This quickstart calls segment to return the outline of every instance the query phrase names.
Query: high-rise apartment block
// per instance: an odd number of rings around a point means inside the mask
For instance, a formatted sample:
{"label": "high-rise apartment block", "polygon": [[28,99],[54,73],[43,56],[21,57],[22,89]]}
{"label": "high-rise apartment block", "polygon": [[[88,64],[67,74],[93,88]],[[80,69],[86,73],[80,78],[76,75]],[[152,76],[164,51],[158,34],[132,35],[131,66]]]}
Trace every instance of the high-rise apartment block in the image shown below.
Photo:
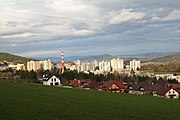
{"label": "high-rise apartment block", "polygon": [[36,71],[41,69],[44,70],[51,70],[51,62],[48,58],[48,60],[40,61],[34,61],[32,60],[27,62],[27,70],[29,71],[33,70]]}
{"label": "high-rise apartment block", "polygon": [[111,66],[109,61],[103,61],[99,62],[99,70],[102,72],[110,72],[111,70]]}
{"label": "high-rise apartment block", "polygon": [[133,71],[137,71],[138,68],[140,68],[140,61],[133,60],[131,61],[130,62],[130,69],[135,70]]}
{"label": "high-rise apartment block", "polygon": [[42,66],[43,70],[51,70],[51,66],[52,66],[51,62],[48,58],[48,60],[41,61]]}
{"label": "high-rise apartment block", "polygon": [[118,59],[112,59],[111,62],[111,67],[113,72],[122,70],[124,67],[124,63],[122,59],[116,58]]}

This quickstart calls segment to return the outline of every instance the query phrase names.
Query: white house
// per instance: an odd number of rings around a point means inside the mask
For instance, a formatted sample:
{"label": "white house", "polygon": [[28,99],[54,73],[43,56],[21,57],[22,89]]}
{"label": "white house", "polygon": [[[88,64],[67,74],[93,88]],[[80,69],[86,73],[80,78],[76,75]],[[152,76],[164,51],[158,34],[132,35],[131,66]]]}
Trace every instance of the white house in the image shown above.
{"label": "white house", "polygon": [[48,78],[43,80],[43,85],[48,85],[61,86],[62,84],[61,85],[61,80],[59,79],[54,75],[52,75],[52,76]]}
{"label": "white house", "polygon": [[179,99],[179,92],[175,89],[172,88],[165,93],[165,97],[168,98]]}

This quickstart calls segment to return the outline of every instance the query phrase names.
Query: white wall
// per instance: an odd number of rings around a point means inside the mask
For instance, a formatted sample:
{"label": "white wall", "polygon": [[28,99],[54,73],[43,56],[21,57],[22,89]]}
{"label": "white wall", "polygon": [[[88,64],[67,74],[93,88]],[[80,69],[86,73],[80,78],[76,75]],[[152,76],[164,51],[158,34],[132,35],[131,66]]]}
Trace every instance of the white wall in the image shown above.
{"label": "white wall", "polygon": [[43,85],[51,85],[52,82],[52,85],[55,85],[55,83],[58,83],[58,85],[62,85],[60,79],[59,79],[55,76],[54,75],[47,81],[43,81]]}
{"label": "white wall", "polygon": [[179,93],[173,89],[170,89],[165,95],[166,98],[170,98],[169,94],[170,95],[176,95],[172,98],[177,99],[179,98]]}

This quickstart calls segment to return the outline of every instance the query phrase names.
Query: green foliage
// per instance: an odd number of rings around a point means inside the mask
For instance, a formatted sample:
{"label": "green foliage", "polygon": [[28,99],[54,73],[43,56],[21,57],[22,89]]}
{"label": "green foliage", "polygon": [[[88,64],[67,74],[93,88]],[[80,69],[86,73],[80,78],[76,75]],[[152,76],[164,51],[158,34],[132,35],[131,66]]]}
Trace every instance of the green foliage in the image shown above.
{"label": "green foliage", "polygon": [[33,60],[29,58],[28,58],[15,55],[14,55],[7,53],[0,53],[0,61],[5,61],[3,60],[10,62],[16,62],[21,63],[25,63],[30,60]]}
{"label": "green foliage", "polygon": [[180,62],[170,62],[168,63],[155,63],[145,64],[141,66],[141,70],[145,71],[158,72],[180,72]]}
{"label": "green foliage", "polygon": [[180,52],[177,52],[177,53],[163,57],[154,59],[154,60],[151,61],[156,62],[180,62]]}
{"label": "green foliage", "polygon": [[5,71],[0,72],[0,76],[1,78],[5,78],[18,81],[18,80],[21,81],[22,80],[32,82],[36,82],[37,81],[37,77],[36,72],[32,71],[22,70],[15,70],[13,71],[12,69],[8,69]]}
{"label": "green foliage", "polygon": [[180,110],[179,112],[180,105],[178,100],[170,100],[158,98],[155,98],[147,96],[139,96],[124,94],[116,94],[105,92],[89,91],[85,90],[73,89],[69,89],[54,87],[45,86],[29,84],[21,83],[14,83],[0,82],[0,119],[3,120],[64,120],[107,120],[111,119],[118,120],[124,119],[125,120],[168,120],[172,119],[175,120],[179,120],[180,116]]}
{"label": "green foliage", "polygon": [[173,80],[169,79],[168,78],[168,83],[175,84],[179,84],[179,82],[175,79],[171,79]]}

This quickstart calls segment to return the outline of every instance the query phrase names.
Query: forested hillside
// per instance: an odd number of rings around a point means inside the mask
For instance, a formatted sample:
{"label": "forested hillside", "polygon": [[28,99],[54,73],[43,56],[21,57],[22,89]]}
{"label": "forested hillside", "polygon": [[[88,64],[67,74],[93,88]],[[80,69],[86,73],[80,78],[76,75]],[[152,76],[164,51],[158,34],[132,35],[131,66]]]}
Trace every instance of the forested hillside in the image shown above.
{"label": "forested hillside", "polygon": [[10,62],[16,62],[21,63],[25,63],[30,60],[31,60],[31,58],[21,57],[22,56],[13,55],[8,53],[4,53],[0,52],[0,61],[5,61],[3,60]]}
{"label": "forested hillside", "polygon": [[157,58],[151,61],[156,62],[180,62],[180,52],[177,52],[177,53],[163,57]]}

